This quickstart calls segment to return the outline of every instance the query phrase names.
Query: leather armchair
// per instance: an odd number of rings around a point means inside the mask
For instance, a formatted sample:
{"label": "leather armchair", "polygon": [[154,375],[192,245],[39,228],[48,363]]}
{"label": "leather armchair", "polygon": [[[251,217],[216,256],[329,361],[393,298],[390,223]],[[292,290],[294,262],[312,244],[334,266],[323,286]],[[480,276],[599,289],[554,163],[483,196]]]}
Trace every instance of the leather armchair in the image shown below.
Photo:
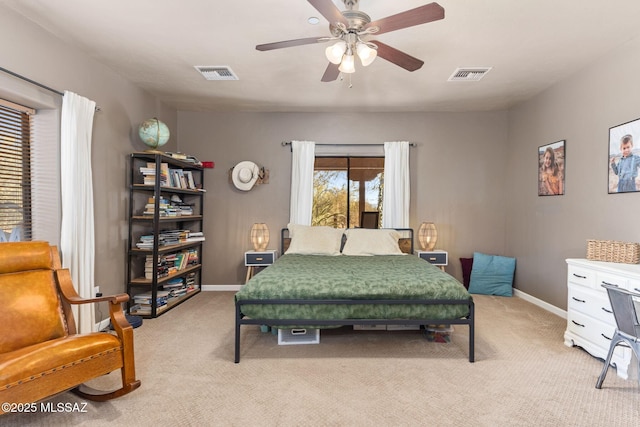
{"label": "leather armchair", "polygon": [[[87,299],[80,298],[73,287],[69,270],[61,268],[60,260],[57,248],[45,242],[0,243],[0,402],[17,403],[33,403],[70,389],[88,400],[103,401],[126,394],[141,386],[135,375],[133,331],[122,310],[122,303],[129,299],[127,294]],[[114,332],[100,332],[78,335],[71,308],[72,304],[103,302],[108,302],[111,322]],[[121,372],[122,388],[110,391],[97,391],[82,384],[86,381],[119,369]]]}

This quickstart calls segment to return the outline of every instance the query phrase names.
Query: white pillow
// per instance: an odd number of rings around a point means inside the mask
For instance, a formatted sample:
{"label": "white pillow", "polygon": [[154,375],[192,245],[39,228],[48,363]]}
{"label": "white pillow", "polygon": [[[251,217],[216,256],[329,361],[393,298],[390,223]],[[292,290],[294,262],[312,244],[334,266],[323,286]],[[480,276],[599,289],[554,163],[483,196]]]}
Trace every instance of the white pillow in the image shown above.
{"label": "white pillow", "polygon": [[285,254],[292,254],[315,255],[325,255],[336,256],[341,254],[340,251],[343,233],[344,230],[325,226],[308,226],[296,224],[288,224],[289,234],[291,240],[290,245]]}
{"label": "white pillow", "polygon": [[361,256],[384,255],[405,255],[400,249],[398,241],[401,236],[396,230],[390,229],[365,229],[358,228],[354,229],[347,229],[345,232],[347,239],[344,247],[342,251],[343,255]]}

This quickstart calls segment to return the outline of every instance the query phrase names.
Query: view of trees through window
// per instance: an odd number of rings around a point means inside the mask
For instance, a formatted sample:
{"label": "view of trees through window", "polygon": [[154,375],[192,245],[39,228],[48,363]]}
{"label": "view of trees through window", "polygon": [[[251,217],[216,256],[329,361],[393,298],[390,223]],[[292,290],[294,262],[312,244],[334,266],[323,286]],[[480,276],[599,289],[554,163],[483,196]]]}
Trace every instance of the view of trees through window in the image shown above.
{"label": "view of trees through window", "polygon": [[324,225],[336,228],[359,227],[361,212],[379,211],[381,221],[384,162],[384,157],[316,157],[314,167],[314,186],[312,220],[312,225]]}

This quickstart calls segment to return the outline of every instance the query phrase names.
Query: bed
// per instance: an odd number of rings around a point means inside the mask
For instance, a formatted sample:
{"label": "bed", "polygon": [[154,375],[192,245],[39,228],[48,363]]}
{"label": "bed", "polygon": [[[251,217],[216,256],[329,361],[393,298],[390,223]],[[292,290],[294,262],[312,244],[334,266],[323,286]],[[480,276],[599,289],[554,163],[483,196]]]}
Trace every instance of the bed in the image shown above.
{"label": "bed", "polygon": [[270,266],[250,279],[235,296],[236,315],[235,332],[235,363],[239,363],[241,330],[242,325],[266,325],[277,328],[332,328],[348,325],[415,325],[446,324],[469,325],[469,361],[474,362],[474,303],[471,296],[459,281],[413,254],[413,229],[396,229],[370,230],[360,229],[338,230],[327,227],[307,227],[289,224],[281,233],[281,257]]}

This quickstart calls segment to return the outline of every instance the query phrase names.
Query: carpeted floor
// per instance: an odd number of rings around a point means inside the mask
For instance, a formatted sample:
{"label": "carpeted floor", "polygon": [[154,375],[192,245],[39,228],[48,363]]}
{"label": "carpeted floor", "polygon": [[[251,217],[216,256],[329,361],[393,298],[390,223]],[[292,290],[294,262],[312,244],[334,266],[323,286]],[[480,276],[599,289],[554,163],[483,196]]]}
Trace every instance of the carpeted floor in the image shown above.
{"label": "carpeted floor", "polygon": [[[277,346],[277,337],[252,326],[243,326],[241,363],[233,364],[234,324],[233,292],[203,292],[160,318],[145,320],[143,325],[135,330],[136,369],[143,386],[131,394],[105,403],[88,402],[83,412],[39,412],[32,414],[9,414],[0,417],[0,425],[17,426],[123,425],[138,426],[491,426],[635,426],[640,423],[640,390],[635,367],[631,369],[632,379],[622,380],[611,368],[601,391],[594,388],[603,363],[578,348],[569,348],[562,344],[566,321],[519,298],[476,296],[476,363],[468,363],[468,330],[466,326],[456,326],[449,343],[428,342],[419,331],[321,331],[320,344]],[[75,404],[79,410],[85,402],[71,393],[62,393],[49,402]],[[117,376],[111,374],[91,382],[95,387],[108,387],[116,382]]]}

